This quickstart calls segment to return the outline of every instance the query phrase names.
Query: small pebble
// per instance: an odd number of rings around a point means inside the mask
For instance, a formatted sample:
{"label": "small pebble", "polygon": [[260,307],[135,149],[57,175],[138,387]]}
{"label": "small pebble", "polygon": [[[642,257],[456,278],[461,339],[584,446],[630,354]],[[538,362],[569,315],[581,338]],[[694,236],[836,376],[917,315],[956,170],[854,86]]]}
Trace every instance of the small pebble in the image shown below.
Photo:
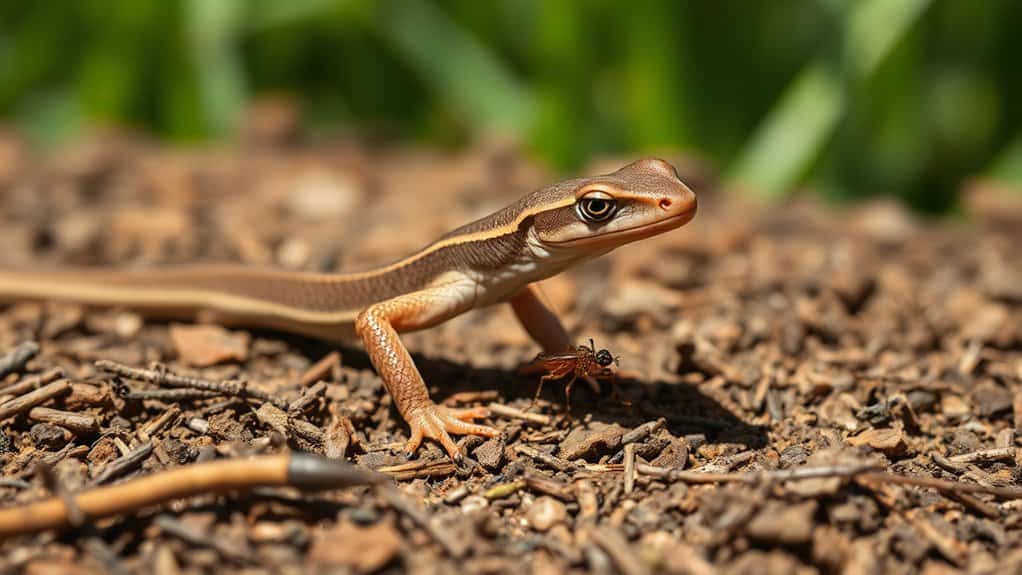
{"label": "small pebble", "polygon": [[471,495],[464,498],[461,502],[460,508],[463,513],[468,514],[484,509],[489,506],[489,502],[485,497],[478,495]]}
{"label": "small pebble", "polygon": [[551,497],[543,496],[536,499],[526,512],[526,519],[533,529],[544,533],[554,526],[565,521],[567,516],[567,511],[565,505],[561,502]]}

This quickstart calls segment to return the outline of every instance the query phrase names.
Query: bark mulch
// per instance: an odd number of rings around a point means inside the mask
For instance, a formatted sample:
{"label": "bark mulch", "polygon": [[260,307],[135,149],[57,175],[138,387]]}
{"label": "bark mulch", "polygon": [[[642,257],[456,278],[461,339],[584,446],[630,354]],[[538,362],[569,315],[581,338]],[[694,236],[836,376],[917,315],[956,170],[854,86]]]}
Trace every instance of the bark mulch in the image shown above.
{"label": "bark mulch", "polygon": [[[1022,203],[975,186],[958,217],[928,222],[883,201],[837,210],[801,201],[766,209],[716,192],[709,177],[681,158],[672,158],[700,196],[700,213],[687,228],[624,248],[542,284],[577,339],[620,355],[620,376],[598,396],[584,385],[574,385],[570,411],[564,409],[563,386],[547,385],[537,405],[530,406],[539,378],[516,373],[537,352],[504,305],[479,311],[405,338],[437,402],[492,406],[499,439],[459,438],[469,463],[458,469],[429,441],[411,462],[400,457],[407,432],[362,350],[278,333],[141,317],[130,311],[22,301],[0,309],[0,505],[5,507],[209,459],[294,450],[318,453],[389,473],[407,497],[400,503],[368,488],[307,494],[283,488],[205,497],[0,543],[1,572],[288,573],[313,572],[616,573],[981,573],[1022,570],[1022,500],[1018,499],[1022,386]],[[455,156],[342,142],[301,146],[249,141],[228,149],[172,150],[120,135],[97,136],[54,156],[35,156],[10,135],[0,136],[0,259],[3,264],[148,265],[192,261],[232,261],[310,270],[358,269],[396,259],[470,219],[486,214],[553,178],[510,147],[489,145]]]}

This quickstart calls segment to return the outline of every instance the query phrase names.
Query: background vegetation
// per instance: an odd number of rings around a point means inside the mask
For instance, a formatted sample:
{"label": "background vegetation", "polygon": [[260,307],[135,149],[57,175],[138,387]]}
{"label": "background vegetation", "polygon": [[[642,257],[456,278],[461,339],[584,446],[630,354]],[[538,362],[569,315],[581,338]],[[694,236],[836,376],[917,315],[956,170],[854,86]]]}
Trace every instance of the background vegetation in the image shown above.
{"label": "background vegetation", "polygon": [[952,207],[964,179],[981,174],[1022,185],[1022,37],[1022,2],[1009,0],[822,0],[682,2],[671,0],[593,1],[535,0],[74,0],[0,0],[0,115],[43,146],[65,141],[92,123],[128,125],[180,143],[229,138],[248,101],[263,94],[286,94],[300,102],[308,128],[319,133],[372,132],[448,146],[461,145],[484,133],[511,133],[549,163],[568,170],[595,154],[680,149],[705,158],[749,192],[777,198],[802,185],[837,199],[892,193],[921,209],[940,211]]}

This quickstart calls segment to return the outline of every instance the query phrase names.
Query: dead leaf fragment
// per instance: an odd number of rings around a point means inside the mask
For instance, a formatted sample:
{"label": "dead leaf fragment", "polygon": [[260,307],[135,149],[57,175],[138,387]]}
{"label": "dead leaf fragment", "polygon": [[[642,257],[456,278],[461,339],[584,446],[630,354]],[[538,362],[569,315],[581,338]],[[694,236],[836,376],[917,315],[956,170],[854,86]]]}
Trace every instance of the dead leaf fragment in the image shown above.
{"label": "dead leaf fragment", "polygon": [[340,566],[349,567],[359,572],[367,573],[376,571],[388,564],[397,556],[401,545],[401,537],[390,522],[382,521],[368,527],[360,527],[346,520],[331,529],[323,532],[313,542],[308,555],[308,563],[317,566]]}
{"label": "dead leaf fragment", "polygon": [[250,336],[245,332],[231,332],[219,326],[211,325],[189,325],[175,324],[170,327],[170,335],[179,359],[186,364],[197,367],[205,367],[230,361],[247,361]]}
{"label": "dead leaf fragment", "polygon": [[904,453],[908,448],[903,432],[899,430],[890,428],[882,428],[869,430],[857,436],[849,438],[848,441],[852,446],[866,446],[889,455],[899,455]]}
{"label": "dead leaf fragment", "polygon": [[573,429],[560,445],[559,457],[571,461],[580,458],[616,450],[620,444],[621,438],[625,431],[620,425],[595,422],[584,428],[580,427]]}

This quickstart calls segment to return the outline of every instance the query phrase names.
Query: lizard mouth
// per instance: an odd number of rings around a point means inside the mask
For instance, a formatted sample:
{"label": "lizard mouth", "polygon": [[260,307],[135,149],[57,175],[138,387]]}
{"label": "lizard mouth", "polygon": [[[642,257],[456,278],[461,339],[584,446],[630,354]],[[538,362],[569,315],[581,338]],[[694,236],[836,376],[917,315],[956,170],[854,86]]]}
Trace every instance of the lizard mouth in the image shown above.
{"label": "lizard mouth", "polygon": [[611,247],[646,238],[680,227],[692,220],[697,210],[697,206],[694,202],[685,211],[669,216],[658,221],[577,239],[543,242],[551,246],[559,248],[575,247],[604,246]]}

